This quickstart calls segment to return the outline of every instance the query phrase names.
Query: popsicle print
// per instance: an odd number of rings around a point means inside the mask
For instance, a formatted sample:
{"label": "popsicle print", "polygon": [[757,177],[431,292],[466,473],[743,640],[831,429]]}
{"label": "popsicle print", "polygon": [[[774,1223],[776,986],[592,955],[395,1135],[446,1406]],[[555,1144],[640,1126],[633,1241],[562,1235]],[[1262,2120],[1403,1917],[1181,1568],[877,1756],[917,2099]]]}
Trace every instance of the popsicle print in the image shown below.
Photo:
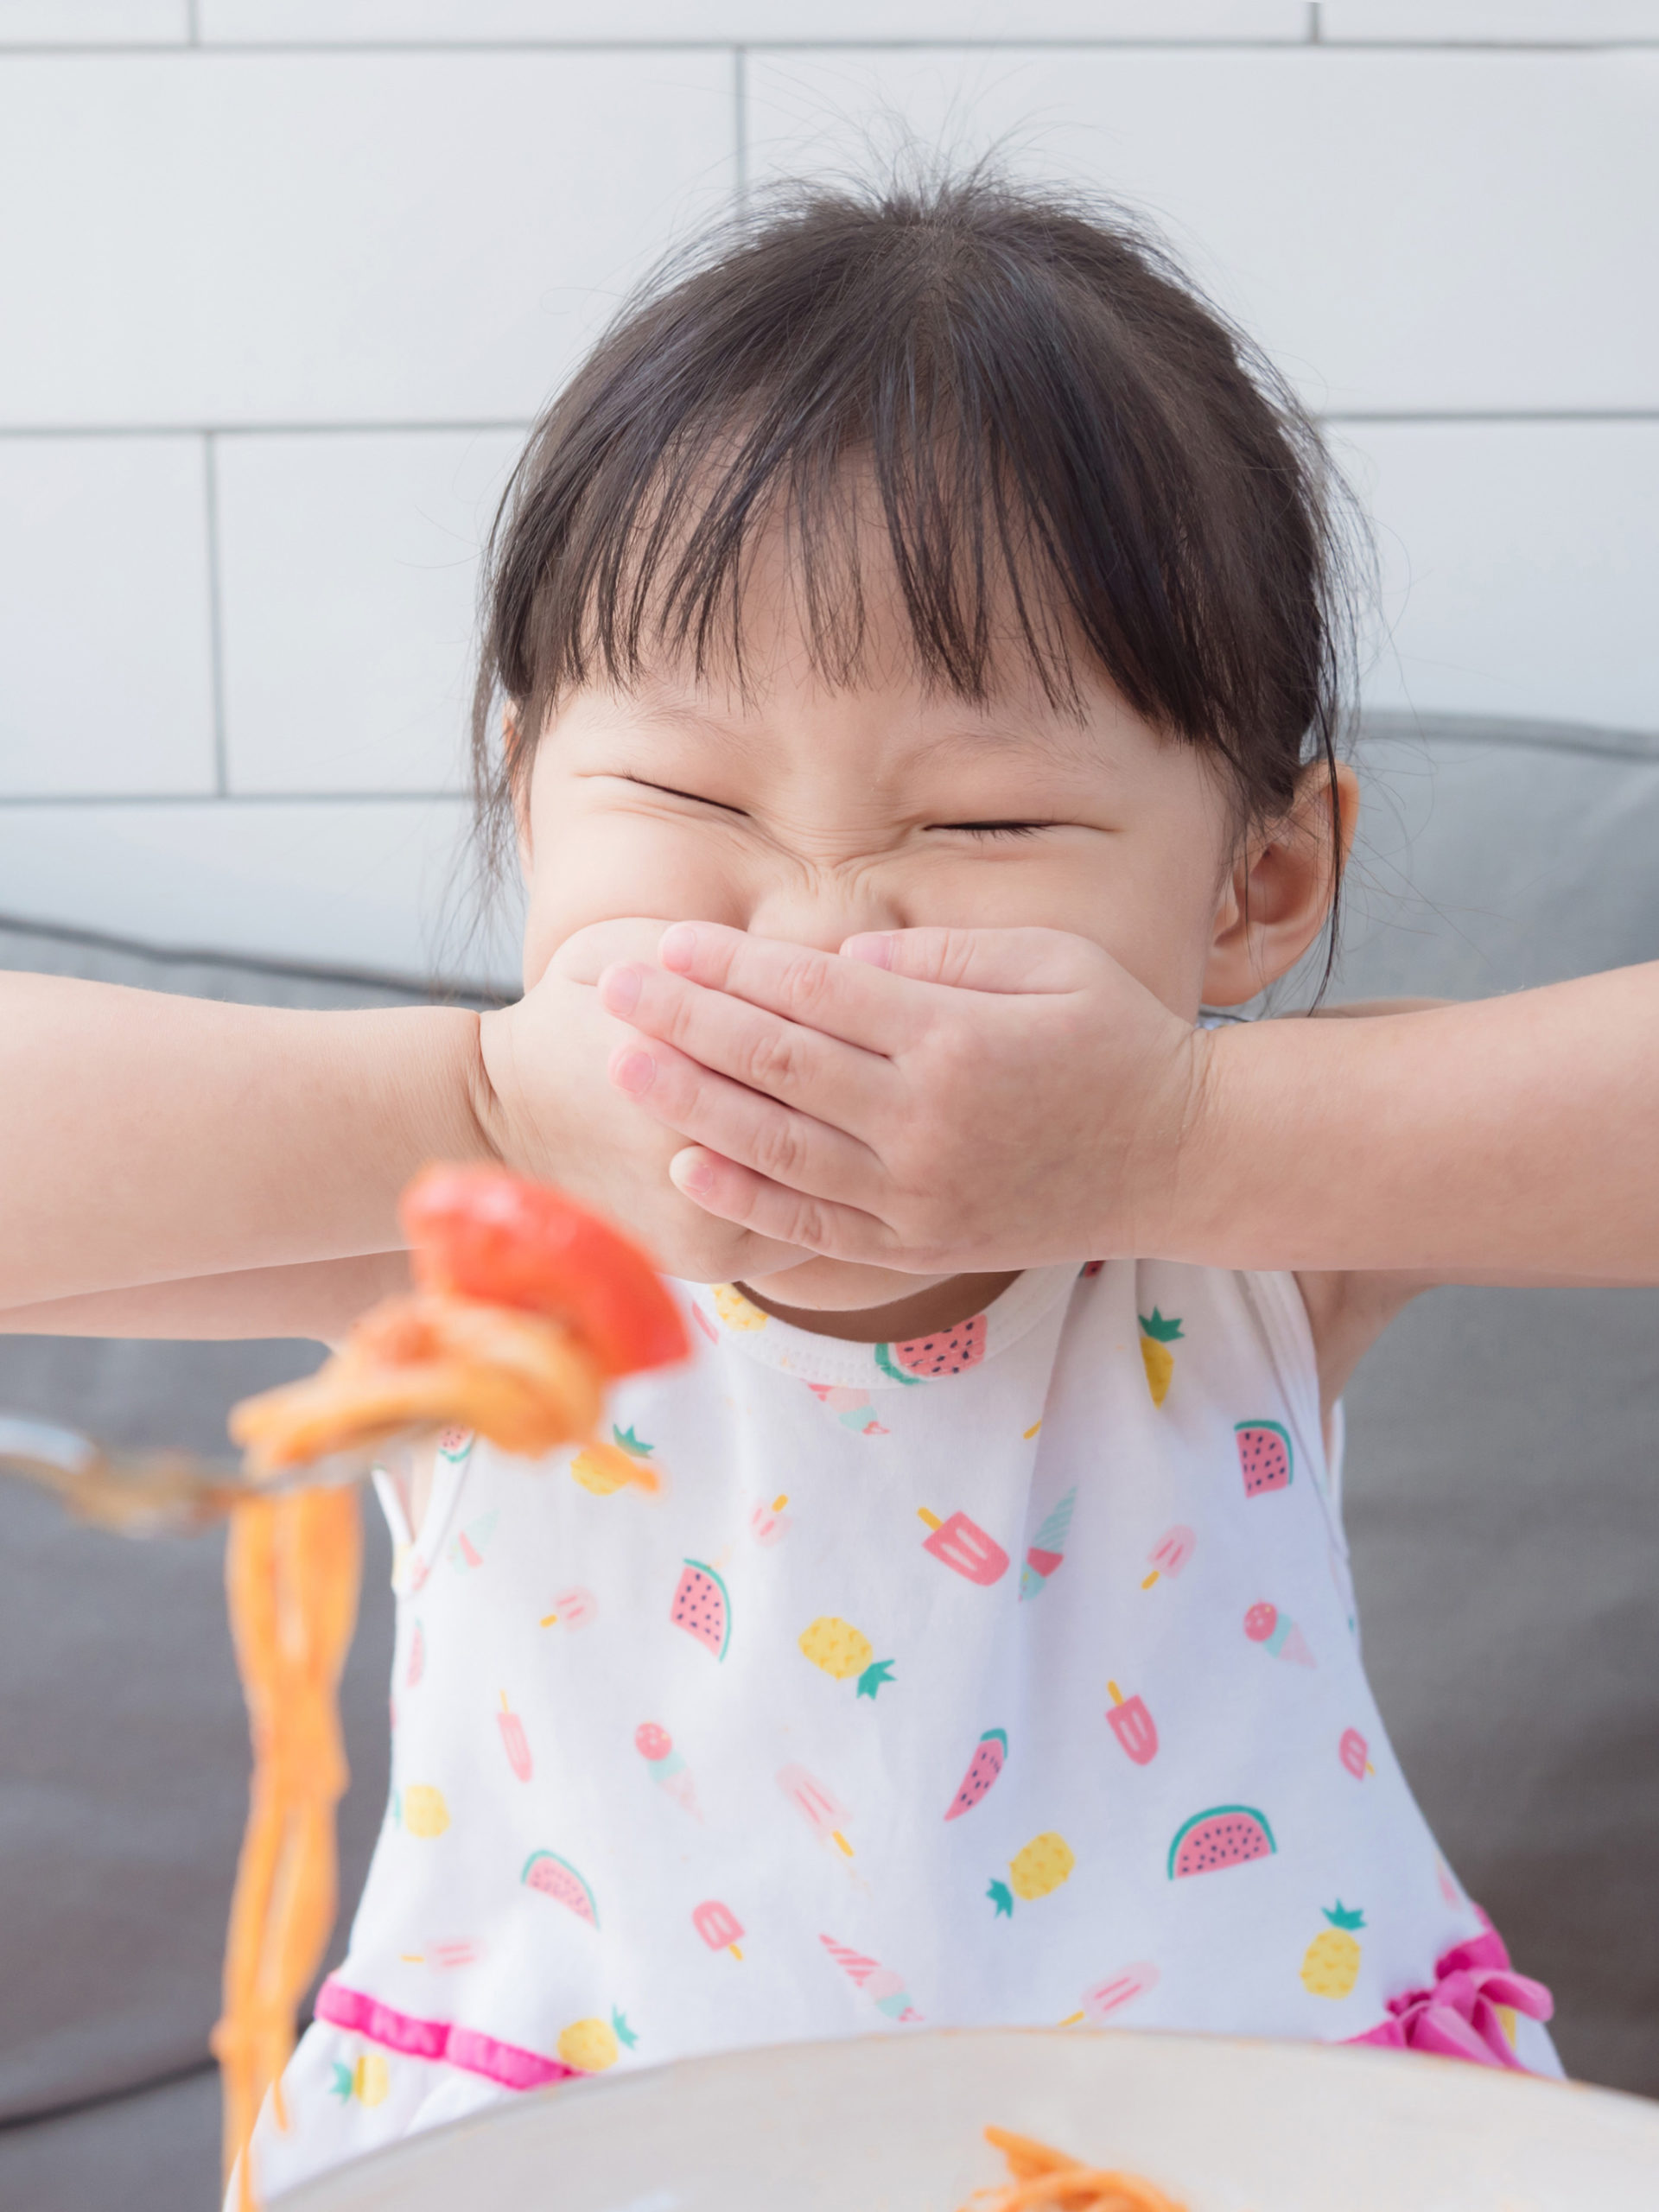
{"label": "popsicle print", "polygon": [[496,1717],[511,1770],[519,1781],[528,1783],[531,1777],[532,1764],[531,1754],[522,1720],[511,1708],[505,1692],[500,1692],[500,1709]]}
{"label": "popsicle print", "polygon": [[1370,1758],[1367,1739],[1358,1730],[1351,1726],[1344,1732],[1338,1744],[1338,1756],[1343,1767],[1357,1779],[1363,1780],[1367,1775],[1375,1775],[1375,1769]]}
{"label": "popsicle print", "polygon": [[750,1514],[749,1523],[751,1534],[756,1542],[764,1547],[770,1547],[780,1541],[792,1524],[784,1510],[788,1504],[788,1494],[779,1494],[768,1504],[763,1501],[755,1504]]}
{"label": "popsicle print", "polygon": [[1153,1961],[1138,1961],[1125,1967],[1084,1994],[1081,2009],[1058,2024],[1069,2027],[1086,2021],[1092,2024],[1101,2024],[1113,2014],[1154,1988],[1160,1980],[1160,1969]]}
{"label": "popsicle print", "polygon": [[1154,1758],[1160,1746],[1157,1727],[1142,1698],[1138,1694],[1125,1698],[1116,1681],[1108,1681],[1108,1691],[1110,1702],[1106,1716],[1116,1738],[1131,1761],[1144,1766]]}
{"label": "popsicle print", "polygon": [[957,1510],[943,1522],[929,1508],[918,1508],[918,1516],[931,1533],[924,1540],[923,1549],[975,1585],[987,1587],[995,1583],[1007,1571],[1010,1563],[1008,1554],[991,1536],[964,1514]]}
{"label": "popsicle print", "polygon": [[791,1764],[779,1770],[776,1777],[777,1783],[819,1839],[832,1840],[848,1858],[853,1856],[853,1848],[841,1828],[850,1818],[849,1812],[829,1789],[800,1766]]}
{"label": "popsicle print", "polygon": [[734,1960],[741,1962],[742,1954],[739,1945],[746,1931],[729,1908],[721,1901],[709,1899],[695,1908],[692,1914],[693,1928],[712,1951],[728,1950]]}
{"label": "popsicle print", "polygon": [[1141,1590],[1151,1590],[1162,1576],[1173,1580],[1179,1576],[1192,1557],[1197,1543],[1196,1532],[1189,1526],[1176,1523],[1165,1532],[1147,1555],[1147,1562],[1152,1571],[1142,1579]]}

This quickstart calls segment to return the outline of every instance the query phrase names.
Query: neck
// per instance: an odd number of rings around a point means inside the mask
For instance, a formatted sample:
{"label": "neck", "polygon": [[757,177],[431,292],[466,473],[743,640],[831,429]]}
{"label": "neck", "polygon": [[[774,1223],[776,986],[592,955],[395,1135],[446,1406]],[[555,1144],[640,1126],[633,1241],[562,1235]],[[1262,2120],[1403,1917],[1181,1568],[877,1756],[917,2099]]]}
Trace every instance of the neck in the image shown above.
{"label": "neck", "polygon": [[852,1312],[791,1306],[746,1283],[737,1286],[750,1301],[771,1316],[814,1334],[841,1340],[867,1343],[902,1341],[945,1330],[985,1308],[1018,1278],[1018,1271],[957,1275],[927,1284],[902,1298]]}

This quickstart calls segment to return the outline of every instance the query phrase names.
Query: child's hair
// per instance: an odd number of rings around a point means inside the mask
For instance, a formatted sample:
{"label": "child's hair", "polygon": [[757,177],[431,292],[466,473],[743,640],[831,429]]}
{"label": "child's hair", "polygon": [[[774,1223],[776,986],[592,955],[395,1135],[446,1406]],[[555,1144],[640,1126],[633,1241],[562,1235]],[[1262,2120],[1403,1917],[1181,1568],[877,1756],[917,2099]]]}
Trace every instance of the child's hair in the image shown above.
{"label": "child's hair", "polygon": [[[793,188],[677,257],[628,304],[535,429],[499,511],[488,550],[474,733],[476,786],[487,849],[504,851],[514,796],[551,706],[591,677],[626,684],[664,651],[704,674],[717,661],[741,678],[745,562],[760,530],[781,518],[788,530],[796,597],[816,665],[834,682],[855,677],[868,640],[857,532],[876,520],[923,677],[970,700],[985,695],[997,656],[1020,651],[1056,703],[1075,699],[1077,656],[1092,658],[1136,713],[1224,762],[1245,823],[1281,817],[1305,761],[1333,763],[1351,620],[1344,502],[1313,423],[1279,376],[1143,232],[1118,212],[1019,187],[982,168],[942,181],[862,190]],[[511,707],[498,749],[497,706]]]}

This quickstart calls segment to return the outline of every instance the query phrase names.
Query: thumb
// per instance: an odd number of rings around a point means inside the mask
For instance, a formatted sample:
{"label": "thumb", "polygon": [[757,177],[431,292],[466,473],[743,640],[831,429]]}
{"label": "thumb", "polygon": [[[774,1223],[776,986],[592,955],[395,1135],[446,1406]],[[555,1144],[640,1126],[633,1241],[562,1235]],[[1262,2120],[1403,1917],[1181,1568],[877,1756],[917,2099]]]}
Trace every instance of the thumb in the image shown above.
{"label": "thumb", "polygon": [[1079,987],[1088,954],[1096,950],[1081,938],[1065,932],[1038,928],[995,929],[924,927],[856,935],[842,941],[840,954],[914,981],[988,993],[1063,992]]}

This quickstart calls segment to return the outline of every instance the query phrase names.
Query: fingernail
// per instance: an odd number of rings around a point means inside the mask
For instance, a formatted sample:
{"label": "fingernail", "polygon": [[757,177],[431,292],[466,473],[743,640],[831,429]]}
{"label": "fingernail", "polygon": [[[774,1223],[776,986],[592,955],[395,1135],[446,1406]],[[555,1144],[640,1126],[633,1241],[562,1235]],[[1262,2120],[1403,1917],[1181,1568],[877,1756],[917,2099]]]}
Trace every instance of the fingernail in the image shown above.
{"label": "fingernail", "polygon": [[656,1070],[654,1059],[648,1052],[629,1051],[623,1053],[613,1065],[613,1077],[620,1088],[632,1095],[641,1095],[651,1088]]}
{"label": "fingernail", "polygon": [[601,989],[601,1001],[607,1010],[615,1014],[625,1017],[632,1012],[639,1000],[642,981],[641,972],[638,966],[627,965],[612,969],[602,979]]}
{"label": "fingernail", "polygon": [[690,925],[677,924],[667,928],[659,944],[659,957],[666,966],[683,972],[690,968],[695,957],[696,944],[696,931]]}
{"label": "fingernail", "polygon": [[681,1189],[690,1194],[702,1194],[711,1188],[715,1180],[714,1171],[705,1154],[695,1153],[677,1154],[671,1164],[674,1179]]}
{"label": "fingernail", "polygon": [[852,937],[843,941],[840,949],[842,956],[886,969],[892,965],[893,939],[889,933],[870,933]]}

